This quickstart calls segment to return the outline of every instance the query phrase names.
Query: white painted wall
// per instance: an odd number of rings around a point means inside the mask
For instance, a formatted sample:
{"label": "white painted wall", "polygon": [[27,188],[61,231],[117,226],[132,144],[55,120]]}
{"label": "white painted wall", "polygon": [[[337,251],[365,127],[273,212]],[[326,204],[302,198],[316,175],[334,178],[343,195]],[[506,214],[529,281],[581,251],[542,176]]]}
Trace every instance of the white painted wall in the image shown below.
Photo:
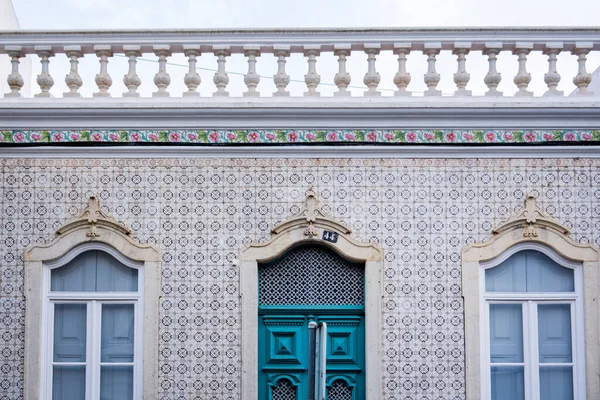
{"label": "white painted wall", "polygon": [[[20,26],[11,0],[0,0],[0,30],[19,30]],[[20,67],[19,70],[24,79],[25,83],[21,91],[24,97],[29,97],[31,94],[31,60],[29,55],[28,57],[21,59]],[[11,70],[10,58],[6,55],[0,55],[0,97],[3,97],[5,93],[10,91],[9,87],[6,81],[6,77],[10,74]]]}

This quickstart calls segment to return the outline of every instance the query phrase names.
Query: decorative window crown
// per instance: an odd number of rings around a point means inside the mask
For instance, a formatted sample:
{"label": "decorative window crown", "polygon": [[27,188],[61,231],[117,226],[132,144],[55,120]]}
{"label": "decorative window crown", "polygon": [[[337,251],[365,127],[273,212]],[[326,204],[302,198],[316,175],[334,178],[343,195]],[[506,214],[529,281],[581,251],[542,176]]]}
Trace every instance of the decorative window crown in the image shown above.
{"label": "decorative window crown", "polygon": [[65,224],[56,231],[56,235],[58,236],[79,228],[83,226],[89,226],[89,230],[86,235],[91,238],[99,237],[100,233],[98,231],[97,226],[106,226],[118,231],[125,235],[130,236],[132,232],[130,228],[119,222],[111,215],[107,213],[100,208],[99,199],[95,194],[89,197],[87,207],[82,210],[76,217]]}
{"label": "decorative window crown", "polygon": [[532,193],[525,199],[523,208],[515,215],[501,224],[492,231],[495,236],[511,230],[519,228],[523,228],[523,237],[532,238],[537,238],[539,235],[539,228],[555,230],[558,234],[567,235],[570,233],[568,228],[561,224],[556,220],[548,215],[538,208],[537,203],[537,199]]}
{"label": "decorative window crown", "polygon": [[320,225],[327,227],[344,234],[350,234],[351,232],[350,228],[339,222],[327,217],[320,209],[320,203],[312,186],[307,190],[303,208],[297,214],[286,221],[276,226],[272,229],[272,233],[277,234],[282,233],[299,224],[307,225],[304,233],[309,239],[318,235],[315,225]]}

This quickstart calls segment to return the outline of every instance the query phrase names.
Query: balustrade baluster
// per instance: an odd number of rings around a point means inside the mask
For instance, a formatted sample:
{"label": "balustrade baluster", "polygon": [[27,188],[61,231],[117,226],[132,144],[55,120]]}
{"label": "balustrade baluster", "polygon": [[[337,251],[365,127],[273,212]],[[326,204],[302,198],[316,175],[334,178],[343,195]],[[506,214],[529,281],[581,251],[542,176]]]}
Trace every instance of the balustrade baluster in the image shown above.
{"label": "balustrade baluster", "polygon": [[320,46],[312,47],[314,46],[304,46],[304,54],[308,59],[308,71],[305,77],[305,82],[307,86],[308,90],[304,94],[304,96],[311,97],[319,97],[320,93],[316,90],[320,81],[320,76],[316,70],[316,57],[320,55]]}
{"label": "balustrade baluster", "polygon": [[425,43],[423,52],[428,55],[427,61],[428,63],[428,68],[427,72],[424,76],[424,81],[428,88],[424,93],[425,96],[441,96],[441,91],[436,89],[437,86],[440,80],[440,74],[436,72],[435,64],[436,60],[436,57],[439,53],[441,49],[441,43]]}
{"label": "balustrade baluster", "polygon": [[260,56],[260,46],[256,45],[257,46],[244,46],[244,53],[248,60],[248,71],[244,78],[244,82],[249,90],[243,93],[243,97],[259,97],[260,93],[256,89],[260,81],[260,77],[256,71],[256,57]]}
{"label": "balustrade baluster", "polygon": [[217,56],[217,62],[218,66],[217,71],[214,75],[213,80],[217,88],[217,91],[213,93],[213,96],[222,97],[230,96],[229,94],[225,89],[229,82],[229,78],[227,74],[225,69],[226,57],[230,55],[230,51],[228,47],[216,46],[213,48],[215,56]]}
{"label": "balustrade baluster", "polygon": [[457,72],[453,75],[454,81],[457,86],[457,89],[454,94],[456,96],[471,96],[472,92],[466,89],[466,85],[467,85],[470,79],[470,74],[466,70],[466,56],[469,52],[471,47],[471,43],[455,43],[454,46],[453,54],[457,55]]}
{"label": "balustrade baluster", "polygon": [[364,92],[364,96],[369,97],[373,96],[373,97],[381,95],[381,92],[376,90],[381,79],[380,75],[376,70],[376,55],[378,55],[380,51],[381,46],[379,45],[370,44],[365,46],[365,50],[364,50],[367,55],[368,68],[367,72],[364,77],[363,82],[368,88],[368,90]]}
{"label": "balustrade baluster", "polygon": [[155,54],[158,58],[158,62],[159,68],[158,72],[154,75],[154,82],[159,91],[153,92],[153,97],[169,97],[170,95],[167,90],[168,87],[171,81],[170,75],[166,71],[167,57],[171,56],[170,46],[154,46],[153,49]]}
{"label": "balustrade baluster", "polygon": [[290,46],[274,46],[274,54],[277,58],[278,70],[274,77],[274,82],[278,90],[272,95],[279,97],[289,97],[290,95],[289,91],[285,90],[290,81],[290,76],[286,74],[285,67],[286,63],[286,59],[284,59],[290,55]]}
{"label": "balustrade baluster", "polygon": [[108,63],[108,57],[112,56],[112,50],[110,45],[97,45],[93,47],[93,48],[99,58],[100,68],[100,72],[95,76],[95,81],[100,91],[93,94],[94,97],[110,97],[109,89],[112,84],[112,79],[108,73],[107,69]]}
{"label": "balustrade baluster", "polygon": [[488,72],[484,78],[484,82],[487,86],[488,90],[485,94],[485,96],[497,97],[504,96],[502,92],[497,90],[497,88],[500,83],[502,79],[501,74],[497,70],[497,55],[501,52],[502,48],[502,42],[489,42],[485,44],[485,48],[483,53],[488,56],[488,61],[489,67]]}
{"label": "balustrade baluster", "polygon": [[49,57],[54,56],[51,46],[34,46],[34,50],[40,58],[42,69],[40,75],[38,75],[36,81],[40,87],[41,92],[35,95],[35,97],[52,97],[49,91],[54,84],[54,80],[50,74],[49,69]]}
{"label": "balustrade baluster", "polygon": [[65,46],[64,50],[66,55],[70,60],[70,72],[66,75],[65,80],[66,85],[69,87],[70,91],[63,93],[63,97],[81,97],[81,95],[78,91],[81,86],[82,86],[83,82],[78,72],[78,66],[79,62],[78,59],[82,57],[81,46],[74,45],[76,46]]}
{"label": "balustrade baluster", "polygon": [[200,46],[194,46],[184,45],[183,47],[185,56],[188,57],[188,63],[189,67],[188,71],[184,77],[184,82],[188,89],[188,91],[184,92],[183,95],[185,97],[199,97],[200,93],[196,91],[201,82],[201,76],[196,72],[197,57],[201,54],[200,50]]}
{"label": "balustrade baluster", "polygon": [[548,72],[544,76],[544,80],[548,87],[548,91],[543,96],[562,96],[563,92],[557,90],[557,86],[561,80],[561,76],[557,71],[557,56],[563,48],[563,42],[554,42],[546,44],[545,54],[548,55]]}
{"label": "balustrade baluster", "polygon": [[6,46],[5,49],[7,53],[11,60],[11,72],[7,78],[7,82],[12,92],[5,93],[4,97],[11,97],[15,98],[22,97],[20,91],[24,85],[24,80],[19,71],[20,58],[25,57],[21,46]]}
{"label": "balustrade baluster", "polygon": [[338,58],[338,71],[334,77],[334,82],[338,88],[338,92],[334,92],[334,96],[339,97],[351,97],[351,92],[347,90],[347,89],[351,82],[351,78],[350,74],[346,71],[346,57],[350,56],[351,50],[351,45],[334,45],[334,53]]}
{"label": "balustrade baluster", "polygon": [[577,42],[575,46],[576,46],[572,53],[578,55],[578,74],[574,77],[573,82],[578,88],[576,95],[591,95],[594,93],[590,91],[588,89],[589,84],[592,82],[592,75],[586,71],[586,65],[587,55],[593,47],[593,43],[586,43]]}
{"label": "balustrade baluster", "polygon": [[513,54],[518,56],[518,61],[519,67],[518,72],[514,79],[514,82],[517,86],[519,90],[515,94],[516,97],[523,96],[531,96],[534,94],[526,89],[531,80],[531,74],[527,72],[526,68],[527,56],[533,48],[533,43],[521,43],[517,42],[514,49]]}
{"label": "balustrade baluster", "polygon": [[[92,97],[111,97],[112,78],[107,69],[115,51],[124,53],[129,67],[122,80],[126,88],[122,97],[140,98],[141,74],[137,73],[137,59],[142,60],[143,52],[154,52],[158,65],[152,78],[156,86],[151,97],[169,97],[171,78],[167,66],[179,52],[184,55],[188,64],[183,79],[182,97],[200,97],[202,56],[214,54],[217,65],[213,78],[215,88],[211,90],[214,97],[229,96],[227,64],[232,54],[242,54],[247,63],[246,73],[241,74],[246,87],[238,96],[261,98],[258,86],[262,83],[258,63],[265,49],[276,57],[277,71],[273,76],[274,86],[273,97],[290,96],[291,73],[286,73],[287,59],[303,56],[307,63],[302,97],[320,97],[322,65],[317,63],[322,52],[332,52],[339,65],[332,80],[336,87],[332,91],[334,97],[345,98],[352,97],[351,83],[356,84],[357,76],[351,76],[353,61],[364,51],[367,64],[363,79],[363,97],[381,96],[381,69],[386,50],[397,56],[397,66],[393,72],[394,96],[451,96],[441,90],[441,72],[437,71],[438,56],[443,62],[450,50],[457,60],[452,77],[455,87],[452,91],[455,97],[473,97],[470,69],[480,52],[488,65],[483,80],[487,88],[485,96],[503,96],[502,76],[498,59],[504,60],[503,52],[512,60],[513,70],[504,86],[516,85],[513,102],[522,103],[521,96],[534,97],[532,78],[543,79],[547,87],[538,94],[544,97],[563,97],[569,94],[558,68],[559,55],[572,54],[577,61],[577,73],[569,77],[576,87],[575,96],[589,95],[593,74],[587,70],[587,58],[592,59],[598,52],[599,43],[592,29],[576,30],[527,28],[514,30],[468,29],[460,30],[411,31],[399,30],[393,35],[381,35],[378,30],[316,31],[293,30],[286,32],[284,45],[269,40],[267,36],[251,31],[236,36],[231,32],[213,32],[200,43],[190,41],[187,33],[168,34],[158,33],[155,41],[144,44],[129,40],[139,34],[120,33],[85,35],[86,39],[79,42],[77,33],[61,32],[50,41],[32,31],[20,36],[10,32],[0,34],[5,40],[0,46],[0,53],[8,55],[11,69],[5,77],[10,88],[3,97],[22,97],[25,89],[30,92],[23,59],[31,54],[40,56],[41,70],[35,79],[40,89],[33,89],[34,97],[51,97],[54,80],[50,72],[50,62],[55,66],[55,51],[63,53],[70,65],[64,78],[67,89],[62,93],[64,98],[81,98],[84,92],[94,92]],[[407,62],[412,53],[411,62],[425,60],[423,80],[426,86],[424,92],[412,93],[408,89],[412,81]],[[82,90],[84,74],[78,71],[88,54],[95,54],[99,64],[94,80],[97,88]],[[533,69],[532,62],[536,60],[535,50],[547,56],[547,67]],[[443,81],[449,83],[450,75]]]}
{"label": "balustrade baluster", "polygon": [[407,87],[411,80],[411,75],[407,72],[406,67],[407,55],[410,54],[411,44],[409,43],[394,43],[394,53],[398,55],[398,71],[395,75],[393,79],[394,84],[397,86],[398,90],[394,92],[394,96],[412,96],[411,92],[407,91]]}
{"label": "balustrade baluster", "polygon": [[141,84],[141,80],[138,75],[136,71],[137,57],[141,56],[141,50],[140,46],[126,46],[128,45],[122,47],[125,54],[128,58],[128,72],[123,78],[123,84],[127,87],[128,91],[123,93],[123,97],[138,97],[141,95],[136,91]]}

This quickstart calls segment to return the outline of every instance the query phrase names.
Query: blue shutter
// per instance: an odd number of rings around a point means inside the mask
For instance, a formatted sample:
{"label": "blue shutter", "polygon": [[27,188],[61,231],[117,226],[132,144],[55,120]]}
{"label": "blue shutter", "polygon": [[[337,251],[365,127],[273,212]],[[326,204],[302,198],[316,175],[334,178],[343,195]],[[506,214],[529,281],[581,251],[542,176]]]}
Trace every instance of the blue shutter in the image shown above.
{"label": "blue shutter", "polygon": [[59,268],[51,270],[51,291],[91,292],[95,290],[95,273],[96,257],[95,252],[91,251],[81,254],[65,265]]}
{"label": "blue shutter", "polygon": [[113,291],[114,292],[121,292],[138,291],[138,271],[123,264],[107,253],[101,251],[97,251],[96,267],[96,291],[101,292]]}
{"label": "blue shutter", "polygon": [[572,361],[571,328],[571,313],[569,304],[540,304],[538,307],[538,329],[539,363],[568,363]]}
{"label": "blue shutter", "polygon": [[82,253],[65,265],[51,271],[51,291],[92,292],[130,292],[138,290],[138,271],[123,264],[106,252],[98,250],[93,250]]}
{"label": "blue shutter", "polygon": [[491,292],[526,292],[526,272],[524,260],[524,252],[520,252],[515,254],[494,268],[488,269],[485,272],[485,279],[486,291]]}
{"label": "blue shutter", "polygon": [[521,304],[490,304],[489,308],[490,328],[490,361],[493,363],[516,363],[523,362],[523,333],[522,310]]}
{"label": "blue shutter", "polygon": [[54,304],[54,335],[53,360],[56,362],[86,362],[86,304]]}
{"label": "blue shutter", "polygon": [[[119,363],[134,362],[134,304],[102,304],[101,335],[101,363]],[[133,400],[133,366],[113,366],[104,364],[101,368],[100,400]]]}
{"label": "blue shutter", "polygon": [[[53,362],[86,362],[86,304],[74,304],[54,304],[54,325]],[[85,365],[76,366],[70,365],[53,365],[53,373],[52,400],[85,400]]]}
{"label": "blue shutter", "polygon": [[134,344],[134,304],[102,304],[101,353],[101,362],[133,362]]}
{"label": "blue shutter", "polygon": [[547,256],[539,251],[531,250],[524,250],[516,253],[497,266],[486,270],[485,273],[485,286],[487,292],[574,292],[574,270],[563,267],[552,260]]}
{"label": "blue shutter", "polygon": [[574,270],[560,266],[544,254],[536,251],[525,251],[527,274],[527,292],[574,292]]}

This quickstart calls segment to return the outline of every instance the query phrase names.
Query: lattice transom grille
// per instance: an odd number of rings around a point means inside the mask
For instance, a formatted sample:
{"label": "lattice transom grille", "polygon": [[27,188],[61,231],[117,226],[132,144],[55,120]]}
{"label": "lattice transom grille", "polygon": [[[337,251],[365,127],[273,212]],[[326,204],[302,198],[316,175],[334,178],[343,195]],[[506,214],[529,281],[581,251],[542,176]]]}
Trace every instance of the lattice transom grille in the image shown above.
{"label": "lattice transom grille", "polygon": [[271,264],[261,265],[259,271],[260,293],[260,305],[364,305],[364,269],[363,265],[346,261],[333,252],[322,247],[301,247],[291,251],[283,258]]}
{"label": "lattice transom grille", "polygon": [[272,390],[272,400],[296,400],[296,387],[293,386],[289,380],[285,379],[281,379],[277,384]]}
{"label": "lattice transom grille", "polygon": [[331,386],[328,390],[328,400],[352,400],[352,388],[347,385],[347,383],[341,380],[336,380]]}

